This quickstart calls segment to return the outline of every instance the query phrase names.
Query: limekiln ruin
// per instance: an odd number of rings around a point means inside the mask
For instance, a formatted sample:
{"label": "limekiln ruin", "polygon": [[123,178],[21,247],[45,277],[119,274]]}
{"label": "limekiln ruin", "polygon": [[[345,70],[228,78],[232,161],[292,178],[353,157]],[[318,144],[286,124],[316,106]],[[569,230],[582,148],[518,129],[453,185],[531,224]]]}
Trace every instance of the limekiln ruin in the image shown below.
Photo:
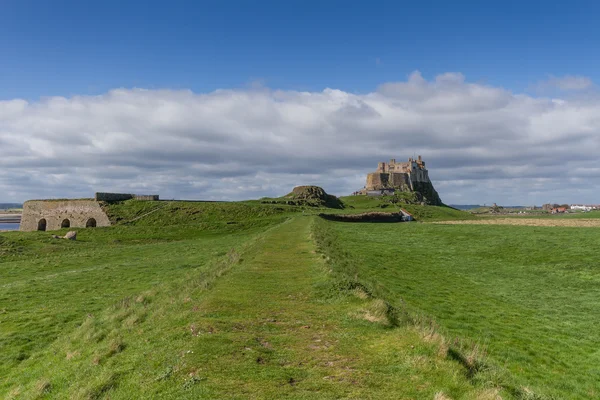
{"label": "limekiln ruin", "polygon": [[111,221],[102,207],[103,202],[107,202],[122,201],[132,199],[154,201],[159,200],[159,195],[141,195],[114,193],[96,193],[94,198],[84,199],[31,200],[24,203],[20,227],[20,231],[47,231],[73,227],[80,228],[88,228],[110,226]]}

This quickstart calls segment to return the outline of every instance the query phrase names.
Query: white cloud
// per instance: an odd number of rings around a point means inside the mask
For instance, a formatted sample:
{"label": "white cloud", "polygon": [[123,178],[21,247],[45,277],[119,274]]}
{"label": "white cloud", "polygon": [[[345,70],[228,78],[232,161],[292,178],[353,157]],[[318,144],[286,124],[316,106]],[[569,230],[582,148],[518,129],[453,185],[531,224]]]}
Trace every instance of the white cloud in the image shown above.
{"label": "white cloud", "polygon": [[589,77],[581,76],[567,75],[560,77],[550,75],[548,79],[544,81],[538,83],[537,87],[539,90],[558,89],[564,91],[579,91],[589,89],[593,87],[593,81]]}
{"label": "white cloud", "polygon": [[375,168],[378,161],[422,154],[430,167],[430,174],[444,202],[491,203],[600,202],[600,100],[593,98],[537,98],[467,81],[461,73],[446,73],[427,81],[417,70],[404,82],[384,83],[375,92],[358,95],[330,88],[318,93],[272,90],[262,86],[241,90],[222,90],[201,94],[183,90],[116,89],[100,96],[53,97],[30,103],[19,99],[0,102],[0,201],[15,201],[44,197],[89,196],[95,191],[157,192],[166,198],[237,199],[286,194],[296,184],[318,184],[334,194],[347,194],[363,186],[365,174]]}

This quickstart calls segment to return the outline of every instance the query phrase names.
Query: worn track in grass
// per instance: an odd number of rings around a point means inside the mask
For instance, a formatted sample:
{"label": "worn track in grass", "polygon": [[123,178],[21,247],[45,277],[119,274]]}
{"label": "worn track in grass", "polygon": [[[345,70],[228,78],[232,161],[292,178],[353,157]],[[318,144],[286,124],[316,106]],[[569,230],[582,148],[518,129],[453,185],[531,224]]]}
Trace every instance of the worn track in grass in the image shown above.
{"label": "worn track in grass", "polygon": [[344,294],[325,298],[330,278],[310,236],[310,217],[299,217],[271,231],[257,247],[244,256],[241,266],[219,280],[208,296],[197,303],[198,315],[190,324],[190,340],[186,362],[189,373],[202,379],[198,393],[213,398],[345,398],[376,399],[431,398],[441,392],[456,398],[487,398],[485,393],[476,391],[467,380],[463,368],[440,353],[440,342],[423,339],[422,334],[412,327],[389,329],[383,316],[377,314],[377,300]]}

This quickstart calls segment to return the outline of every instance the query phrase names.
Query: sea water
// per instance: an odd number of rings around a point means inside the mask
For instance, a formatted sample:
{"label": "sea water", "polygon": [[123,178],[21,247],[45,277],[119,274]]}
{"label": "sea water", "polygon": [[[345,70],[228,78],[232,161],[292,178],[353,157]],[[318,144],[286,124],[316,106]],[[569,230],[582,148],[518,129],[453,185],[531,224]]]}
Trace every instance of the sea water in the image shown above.
{"label": "sea water", "polygon": [[7,230],[19,230],[19,228],[20,224],[16,223],[0,223],[0,231]]}

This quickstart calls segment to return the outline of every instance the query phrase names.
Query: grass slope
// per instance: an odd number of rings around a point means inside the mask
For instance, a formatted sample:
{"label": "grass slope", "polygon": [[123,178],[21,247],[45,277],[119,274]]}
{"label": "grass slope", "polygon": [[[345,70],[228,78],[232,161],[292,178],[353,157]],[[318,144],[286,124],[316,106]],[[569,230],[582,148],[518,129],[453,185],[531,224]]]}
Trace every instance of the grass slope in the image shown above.
{"label": "grass slope", "polygon": [[[60,337],[81,325],[89,316],[93,316],[118,302],[168,282],[178,281],[192,273],[205,273],[215,259],[223,256],[274,224],[281,222],[286,217],[280,212],[265,207],[249,215],[245,207],[232,206],[226,222],[215,221],[214,204],[199,204],[197,209],[204,218],[186,219],[188,224],[168,224],[173,218],[172,208],[165,208],[163,214],[154,213],[152,219],[138,221],[131,225],[92,229],[79,229],[77,241],[55,240],[46,232],[13,232],[0,235],[0,388],[20,380],[21,366]],[[139,201],[117,206],[126,211],[139,208]]]}
{"label": "grass slope", "polygon": [[343,213],[356,213],[368,211],[379,211],[392,212],[402,208],[413,214],[416,220],[421,221],[438,221],[453,220],[472,219],[476,218],[470,213],[445,206],[425,206],[417,204],[409,204],[403,203],[393,204],[389,202],[389,196],[376,197],[366,196],[346,196],[339,199],[343,201],[347,208]]}
{"label": "grass slope", "polygon": [[534,392],[558,398],[581,399],[599,398],[600,394],[599,374],[600,356],[596,344],[600,342],[598,308],[600,304],[600,259],[595,245],[600,239],[600,231],[595,229],[500,226],[409,224],[355,224],[318,221],[325,248],[333,253],[340,273],[364,284],[372,291],[417,320],[422,316],[433,318],[450,337],[470,339],[472,343],[486,349],[484,363],[492,367],[482,376],[474,375],[475,379],[493,380],[517,397],[526,397],[527,391],[518,388],[528,386]]}

